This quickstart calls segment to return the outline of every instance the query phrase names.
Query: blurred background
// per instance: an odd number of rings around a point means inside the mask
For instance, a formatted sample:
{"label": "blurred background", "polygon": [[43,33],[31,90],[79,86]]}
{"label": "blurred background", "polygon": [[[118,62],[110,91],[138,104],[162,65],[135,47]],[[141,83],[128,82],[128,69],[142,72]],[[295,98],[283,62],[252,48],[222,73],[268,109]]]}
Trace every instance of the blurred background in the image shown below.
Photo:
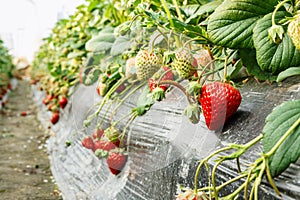
{"label": "blurred background", "polygon": [[66,18],[75,11],[77,6],[85,2],[84,0],[50,0],[52,1],[44,0],[11,0],[7,1],[2,1],[0,8],[0,37],[4,41],[4,45],[9,49],[11,55],[15,57],[24,57],[30,62],[32,61],[34,53],[40,45],[43,38],[49,36],[51,30],[59,19]]}

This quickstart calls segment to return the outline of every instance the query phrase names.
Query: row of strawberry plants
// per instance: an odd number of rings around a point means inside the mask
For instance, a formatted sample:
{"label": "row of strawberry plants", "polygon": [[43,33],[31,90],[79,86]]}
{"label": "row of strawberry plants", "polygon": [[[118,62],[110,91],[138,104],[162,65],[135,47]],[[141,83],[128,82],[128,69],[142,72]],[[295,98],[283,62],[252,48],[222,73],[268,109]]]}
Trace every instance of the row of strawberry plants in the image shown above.
{"label": "row of strawberry plants", "polygon": [[8,99],[7,100],[7,95],[8,91],[12,90],[13,88],[11,81],[11,80],[13,77],[13,73],[14,67],[12,57],[9,53],[8,49],[5,47],[3,42],[0,38],[0,98],[1,106],[5,106],[6,103]]}
{"label": "row of strawberry plants", "polygon": [[[127,159],[126,156],[128,128],[135,118],[143,115],[150,109],[153,104],[166,98],[166,94],[176,88],[180,89],[187,97],[188,104],[183,113],[196,125],[199,121],[202,112],[209,130],[221,131],[224,125],[236,111],[241,103],[242,97],[235,85],[241,85],[253,76],[260,81],[280,82],[291,76],[298,77],[300,60],[298,36],[299,24],[299,1],[284,1],[280,2],[269,0],[268,2],[250,1],[237,2],[228,0],[222,1],[181,2],[160,0],[162,1],[143,1],[117,2],[125,7],[116,7],[116,12],[122,12],[124,17],[116,22],[100,23],[101,25],[84,43],[82,47],[84,54],[78,54],[78,58],[85,58],[80,71],[78,66],[75,71],[67,70],[67,74],[71,76],[77,73],[78,81],[86,85],[91,85],[97,82],[97,93],[104,98],[96,104],[96,111],[89,114],[84,122],[85,129],[92,125],[93,120],[97,119],[96,133],[102,133],[101,137],[97,134],[93,138],[89,136],[83,139],[82,145],[94,151],[96,156],[100,158],[105,157],[113,174],[119,174]],[[259,158],[255,167],[242,172],[240,178],[249,177],[242,188],[247,188],[250,182],[254,181],[254,188],[251,192],[250,198],[257,199],[257,189],[261,182],[262,175],[266,174],[270,183],[277,190],[272,178],[278,175],[299,158],[299,151],[283,164],[279,163],[273,164],[273,160],[279,160],[291,140],[291,133],[295,138],[299,133],[299,115],[295,111],[292,121],[288,123],[288,118],[281,117],[277,125],[284,122],[289,130],[282,129],[279,133],[265,127],[262,135],[245,145],[233,145],[217,151],[199,164],[199,168],[219,152],[237,148],[237,153],[223,158],[215,165],[216,167],[226,160],[237,159],[253,145],[262,140],[266,155]],[[61,76],[63,71],[56,72],[58,76],[51,71],[61,70],[65,56],[61,56],[53,62],[47,62],[53,80],[45,79],[45,84],[59,88],[59,81],[66,81],[70,79]],[[120,120],[114,121],[114,116],[118,115],[118,108],[134,93],[138,90],[143,87],[141,94],[131,112]],[[206,191],[200,195],[218,199],[218,191],[222,188],[214,185],[214,172],[212,176],[211,185],[205,188],[197,189],[198,172],[195,179],[195,189],[190,194],[197,195],[199,191]],[[110,112],[112,121],[105,124],[103,119],[107,116],[99,116],[105,105],[114,103],[118,105]],[[283,113],[292,107],[297,111],[299,107],[299,101],[283,104],[278,110]],[[111,4],[99,3],[94,4],[111,11]],[[227,197],[234,198],[240,193],[240,189]],[[107,22],[104,14],[97,13],[96,16]],[[267,139],[275,143],[264,143]],[[46,49],[43,53],[48,54],[50,50]],[[66,65],[72,68],[73,62]],[[60,89],[56,94],[63,95]],[[120,122],[125,123],[124,127],[120,126]],[[291,146],[297,149],[297,144]],[[115,148],[105,148],[109,145]],[[47,43],[47,47],[54,46]],[[54,53],[60,52],[57,48]],[[115,19],[116,15],[109,18]],[[63,31],[63,26],[58,29]],[[68,85],[74,86],[75,82]]]}

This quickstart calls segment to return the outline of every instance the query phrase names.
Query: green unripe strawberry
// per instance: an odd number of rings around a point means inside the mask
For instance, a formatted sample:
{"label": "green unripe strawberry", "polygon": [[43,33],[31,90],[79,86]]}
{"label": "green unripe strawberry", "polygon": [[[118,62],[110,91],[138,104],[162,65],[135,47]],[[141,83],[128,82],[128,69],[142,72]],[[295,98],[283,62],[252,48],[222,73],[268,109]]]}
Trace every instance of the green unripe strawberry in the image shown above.
{"label": "green unripe strawberry", "polygon": [[198,65],[194,63],[196,62],[196,61],[192,55],[188,50],[184,49],[179,49],[175,54],[175,59],[172,63],[172,68],[176,70],[179,75],[184,78],[187,79],[194,75],[196,71],[195,65],[196,66]]}
{"label": "green unripe strawberry", "polygon": [[162,65],[163,61],[162,55],[158,53],[152,52],[147,51],[149,50],[140,50],[136,56],[135,61],[136,65],[136,69],[137,79],[142,81],[145,80],[149,79],[155,72],[159,70],[159,69]]}

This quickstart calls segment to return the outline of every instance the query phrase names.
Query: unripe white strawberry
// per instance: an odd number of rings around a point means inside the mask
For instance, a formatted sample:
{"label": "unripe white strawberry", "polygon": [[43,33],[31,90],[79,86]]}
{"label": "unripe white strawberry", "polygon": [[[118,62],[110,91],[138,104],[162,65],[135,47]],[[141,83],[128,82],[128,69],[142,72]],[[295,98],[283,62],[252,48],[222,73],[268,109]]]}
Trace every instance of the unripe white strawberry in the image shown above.
{"label": "unripe white strawberry", "polygon": [[292,39],[293,43],[298,50],[300,50],[300,14],[297,14],[290,22],[288,26],[288,28],[287,32],[290,38]]}
{"label": "unripe white strawberry", "polygon": [[195,59],[190,52],[186,49],[179,49],[175,54],[175,59],[172,63],[172,68],[175,69],[180,76],[187,79],[194,75],[196,71],[196,69],[195,64],[196,66],[198,65],[194,63],[197,61]]}
{"label": "unripe white strawberry", "polygon": [[163,59],[161,54],[157,53],[153,52],[155,51],[150,52],[147,50],[140,50],[136,56],[135,62],[136,66],[136,69],[137,79],[143,81],[141,80],[146,80],[150,78],[155,72],[159,70],[163,63]]}

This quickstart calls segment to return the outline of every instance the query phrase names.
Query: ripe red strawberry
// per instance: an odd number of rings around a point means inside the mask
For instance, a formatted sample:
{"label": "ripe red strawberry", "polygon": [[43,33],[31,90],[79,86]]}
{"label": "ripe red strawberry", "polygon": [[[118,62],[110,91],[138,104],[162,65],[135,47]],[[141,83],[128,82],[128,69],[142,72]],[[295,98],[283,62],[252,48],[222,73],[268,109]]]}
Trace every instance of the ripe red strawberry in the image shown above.
{"label": "ripe red strawberry", "polygon": [[94,148],[94,143],[92,138],[93,137],[87,136],[83,138],[82,142],[82,146],[88,149],[89,149],[93,150]]}
{"label": "ripe red strawberry", "polygon": [[119,174],[125,165],[127,161],[127,155],[122,152],[119,150],[117,151],[111,151],[108,156],[106,161],[107,161],[108,166],[112,174],[113,173],[115,175]]}
{"label": "ripe red strawberry", "polygon": [[126,87],[124,83],[123,83],[117,88],[116,88],[115,92],[118,93],[120,93],[126,89]]}
{"label": "ripe red strawberry", "polygon": [[[173,80],[173,74],[169,67],[163,67],[163,70],[156,73],[150,78],[148,80],[148,84],[151,92],[158,86],[157,83],[157,82],[160,77],[164,72],[168,71],[161,79],[161,81],[166,80]],[[169,85],[164,84],[160,84],[159,87],[165,91],[167,90],[168,86]]]}
{"label": "ripe red strawberry", "polygon": [[113,143],[109,141],[105,140],[99,140],[101,141],[96,141],[94,144],[94,148],[93,150],[95,151],[99,149],[102,150],[109,151],[117,147],[116,146],[114,143]]}
{"label": "ripe red strawberry", "polygon": [[108,85],[104,83],[103,84],[100,80],[99,82],[96,89],[98,94],[99,95],[103,97],[107,92],[108,90]]}
{"label": "ripe red strawberry", "polygon": [[27,116],[28,113],[26,111],[22,111],[20,114],[20,116]]}
{"label": "ripe red strawberry", "polygon": [[62,109],[64,109],[68,102],[68,99],[65,97],[61,97],[59,101],[59,104]]}
{"label": "ripe red strawberry", "polygon": [[104,130],[102,129],[97,129],[99,128],[95,129],[92,135],[93,139],[96,140],[100,140],[100,139],[104,133]]}
{"label": "ripe red strawberry", "polygon": [[200,101],[205,119],[207,127],[211,130],[220,130],[223,126],[227,119],[235,113],[239,106],[242,98],[239,91],[231,85],[226,83],[218,82],[213,82],[203,86],[200,97]]}
{"label": "ripe red strawberry", "polygon": [[59,120],[59,113],[58,112],[54,112],[53,111],[52,116],[50,120],[52,124],[56,124]]}

